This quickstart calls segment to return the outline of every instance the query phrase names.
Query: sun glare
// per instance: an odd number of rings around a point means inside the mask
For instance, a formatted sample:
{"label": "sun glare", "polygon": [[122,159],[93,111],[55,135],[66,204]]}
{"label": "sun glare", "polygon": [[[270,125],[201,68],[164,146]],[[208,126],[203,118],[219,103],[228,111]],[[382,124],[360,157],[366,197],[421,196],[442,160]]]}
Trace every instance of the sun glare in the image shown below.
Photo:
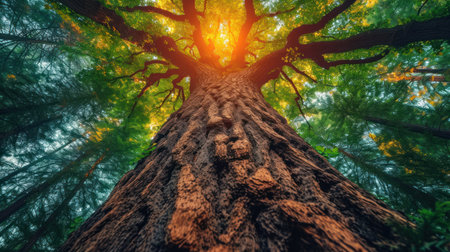
{"label": "sun glare", "polygon": [[219,60],[221,64],[224,64],[230,60],[233,47],[233,34],[232,34],[230,21],[226,20],[219,20],[209,25],[208,30],[206,34],[206,41],[210,50],[213,50],[215,54],[219,56]]}

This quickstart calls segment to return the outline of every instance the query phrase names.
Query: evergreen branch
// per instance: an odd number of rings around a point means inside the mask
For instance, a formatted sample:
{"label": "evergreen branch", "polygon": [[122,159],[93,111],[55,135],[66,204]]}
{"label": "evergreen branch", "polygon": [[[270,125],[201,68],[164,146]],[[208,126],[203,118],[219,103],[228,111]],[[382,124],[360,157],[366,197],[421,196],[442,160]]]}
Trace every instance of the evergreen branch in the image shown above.
{"label": "evergreen branch", "polygon": [[47,219],[43,223],[31,236],[19,251],[22,252],[30,251],[33,247],[36,242],[47,232],[52,223],[54,223],[61,214],[63,209],[67,207],[70,202],[74,197],[81,189],[85,182],[91,175],[100,163],[104,160],[106,153],[109,150],[107,149],[94,163],[90,168],[83,176],[79,181],[75,187],[68,193],[65,199],[61,202]]}
{"label": "evergreen branch", "polygon": [[52,41],[34,38],[24,37],[9,34],[1,33],[0,34],[0,40],[10,41],[28,43],[42,44],[51,45],[57,45],[61,43],[62,42],[56,41]]}

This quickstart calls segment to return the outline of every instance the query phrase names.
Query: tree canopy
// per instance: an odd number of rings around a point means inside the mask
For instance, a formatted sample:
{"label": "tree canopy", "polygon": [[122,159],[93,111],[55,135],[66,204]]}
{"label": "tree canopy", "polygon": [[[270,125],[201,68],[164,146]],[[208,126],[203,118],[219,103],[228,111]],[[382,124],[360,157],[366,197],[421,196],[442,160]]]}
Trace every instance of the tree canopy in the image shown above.
{"label": "tree canopy", "polygon": [[[54,250],[105,200],[115,183],[143,157],[153,150],[151,139],[171,113],[180,107],[195,87],[196,65],[207,66],[225,74],[244,69],[267,69],[265,74],[252,76],[267,101],[284,116],[298,133],[347,177],[399,211],[417,215],[422,208],[434,209],[436,202],[449,200],[449,167],[450,112],[448,83],[450,76],[450,2],[443,0],[400,0],[390,1],[368,0],[237,1],[205,0],[166,0],[154,1],[120,0],[73,1],[13,0],[0,3],[0,199],[0,248],[6,250]],[[450,238],[443,231],[438,238],[448,242]]]}

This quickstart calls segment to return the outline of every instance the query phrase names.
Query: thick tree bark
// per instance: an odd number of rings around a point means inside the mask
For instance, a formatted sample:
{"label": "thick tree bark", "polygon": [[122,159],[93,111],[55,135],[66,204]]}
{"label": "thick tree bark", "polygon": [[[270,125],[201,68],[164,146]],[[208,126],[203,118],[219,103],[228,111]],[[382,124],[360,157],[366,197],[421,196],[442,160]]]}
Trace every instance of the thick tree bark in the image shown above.
{"label": "thick tree bark", "polygon": [[251,69],[222,76],[204,68],[192,81],[196,87],[179,111],[173,114],[155,137],[156,149],[147,157],[140,161],[136,168],[125,175],[116,186],[109,198],[61,247],[60,251],[157,251],[173,249],[229,251],[233,250],[349,251],[383,251],[401,242],[393,233],[387,222],[392,221],[406,223],[405,218],[345,178],[288,126],[285,119],[266,103],[258,88],[249,79]]}

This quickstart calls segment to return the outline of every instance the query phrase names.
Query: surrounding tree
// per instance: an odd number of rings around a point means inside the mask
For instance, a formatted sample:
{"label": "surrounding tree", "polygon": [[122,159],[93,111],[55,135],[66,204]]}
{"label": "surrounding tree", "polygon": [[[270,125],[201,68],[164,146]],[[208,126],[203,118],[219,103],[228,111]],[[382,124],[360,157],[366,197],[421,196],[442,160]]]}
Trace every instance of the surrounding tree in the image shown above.
{"label": "surrounding tree", "polygon": [[[36,1],[16,0],[1,4],[0,33],[1,77],[0,165],[0,246],[7,250],[47,250],[60,247],[61,251],[103,250],[107,251],[184,249],[191,250],[258,250],[387,251],[422,245],[398,230],[411,230],[413,225],[402,213],[426,213],[419,208],[438,206],[437,217],[446,219],[445,206],[436,202],[449,199],[449,141],[450,135],[447,79],[449,71],[450,5],[445,1],[395,1],[389,2],[344,0],[340,1],[170,1],[80,0]],[[450,238],[440,231],[419,239],[423,243],[438,239],[426,248],[438,249],[447,245]]]}

